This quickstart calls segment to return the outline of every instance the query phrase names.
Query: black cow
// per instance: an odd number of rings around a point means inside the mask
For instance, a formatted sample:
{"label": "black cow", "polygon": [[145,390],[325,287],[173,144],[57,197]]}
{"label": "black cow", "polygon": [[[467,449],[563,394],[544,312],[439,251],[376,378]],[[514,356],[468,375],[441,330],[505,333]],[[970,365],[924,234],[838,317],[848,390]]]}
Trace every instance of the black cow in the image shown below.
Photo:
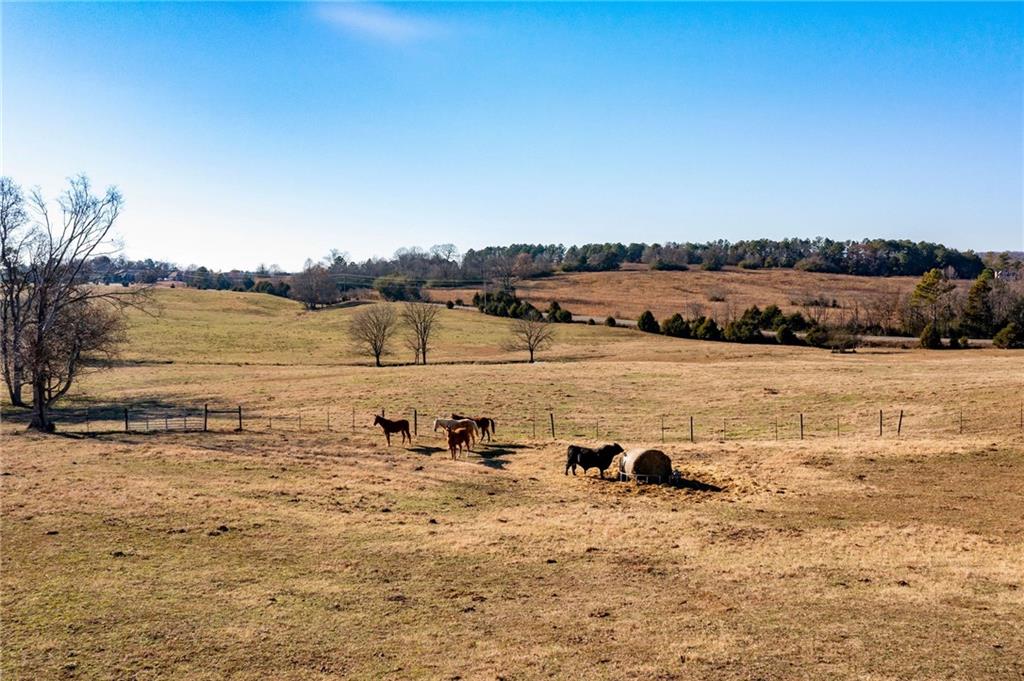
{"label": "black cow", "polygon": [[570,468],[575,476],[577,466],[581,467],[585,473],[591,468],[598,468],[603,479],[603,472],[609,468],[615,456],[624,451],[620,444],[605,445],[597,449],[582,446],[568,445],[565,474],[568,475]]}

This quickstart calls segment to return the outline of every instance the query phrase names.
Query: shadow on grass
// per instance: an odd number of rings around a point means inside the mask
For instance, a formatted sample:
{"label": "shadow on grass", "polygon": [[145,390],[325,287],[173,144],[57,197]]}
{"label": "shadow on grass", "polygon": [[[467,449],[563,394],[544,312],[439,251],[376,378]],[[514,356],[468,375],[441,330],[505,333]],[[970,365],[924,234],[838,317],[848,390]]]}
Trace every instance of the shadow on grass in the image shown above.
{"label": "shadow on grass", "polygon": [[448,451],[447,449],[440,447],[424,445],[413,446],[407,447],[407,451],[425,456],[433,456],[434,454]]}
{"label": "shadow on grass", "polygon": [[724,488],[709,483],[705,483],[694,479],[681,478],[672,486],[683,489],[691,489],[696,491],[711,492],[721,492]]}
{"label": "shadow on grass", "polygon": [[528,449],[528,445],[510,444],[488,444],[479,446],[475,453],[480,457],[480,463],[488,467],[501,470],[505,468],[509,462],[508,456],[515,454],[517,450]]}

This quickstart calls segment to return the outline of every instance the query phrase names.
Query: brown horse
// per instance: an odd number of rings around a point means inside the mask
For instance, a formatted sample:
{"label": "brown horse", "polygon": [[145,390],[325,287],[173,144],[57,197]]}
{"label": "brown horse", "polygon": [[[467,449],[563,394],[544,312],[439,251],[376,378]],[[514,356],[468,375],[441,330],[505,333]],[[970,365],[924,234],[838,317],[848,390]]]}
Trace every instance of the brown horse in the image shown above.
{"label": "brown horse", "polygon": [[468,449],[470,448],[473,435],[469,428],[453,428],[447,431],[447,440],[449,449],[453,460],[457,459],[457,451],[461,452],[463,445]]}
{"label": "brown horse", "polygon": [[380,425],[383,429],[389,448],[391,443],[390,436],[394,433],[402,433],[402,444],[406,443],[406,437],[411,445],[412,439],[409,427],[409,421],[404,419],[400,420],[389,420],[377,414],[374,420],[374,425]]}
{"label": "brown horse", "polygon": [[451,418],[461,420],[470,420],[476,423],[481,432],[481,441],[485,436],[488,442],[492,440],[492,433],[496,432],[496,423],[494,419],[487,417],[473,417],[461,416],[453,413]]}

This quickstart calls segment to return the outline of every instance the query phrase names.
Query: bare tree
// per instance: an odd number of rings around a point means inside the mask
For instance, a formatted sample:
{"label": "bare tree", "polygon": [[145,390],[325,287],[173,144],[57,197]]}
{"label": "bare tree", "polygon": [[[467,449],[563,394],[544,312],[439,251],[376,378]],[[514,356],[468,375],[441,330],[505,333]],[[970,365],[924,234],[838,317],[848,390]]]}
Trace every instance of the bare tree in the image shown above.
{"label": "bare tree", "polygon": [[96,285],[90,281],[91,261],[114,254],[118,249],[109,236],[123,204],[122,195],[114,188],[109,188],[102,197],[93,195],[89,181],[84,175],[70,179],[69,187],[57,200],[61,215],[59,221],[52,221],[47,203],[39,191],[33,191],[29,203],[36,219],[14,241],[17,245],[5,250],[4,298],[18,297],[16,305],[21,316],[17,329],[5,327],[8,347],[18,347],[11,366],[19,366],[32,390],[33,416],[29,427],[46,432],[54,430],[49,414],[53,403],[66,393],[80,373],[83,361],[91,354],[109,354],[123,338],[124,320],[121,314],[127,306],[143,306],[148,287],[111,287]]}
{"label": "bare tree", "polygon": [[23,304],[29,280],[22,275],[29,233],[25,228],[29,221],[22,189],[9,178],[3,177],[0,181],[0,279],[2,286],[0,297],[0,322],[2,329],[0,340],[0,359],[2,363],[2,375],[13,406],[26,406],[21,395],[25,379],[23,370],[21,346],[25,317]]}
{"label": "bare tree", "polygon": [[389,352],[389,343],[397,327],[397,319],[394,309],[389,305],[380,303],[363,308],[354,314],[350,323],[348,331],[349,336],[356,350],[363,353],[374,357],[376,366],[381,367],[381,357]]}
{"label": "bare tree", "polygon": [[292,276],[290,293],[291,297],[303,303],[308,310],[314,310],[319,306],[325,306],[336,302],[339,297],[339,291],[332,276],[323,265],[307,261],[303,271]]}
{"label": "bare tree", "polygon": [[535,352],[548,348],[554,343],[555,329],[554,325],[544,320],[537,312],[514,321],[510,325],[510,337],[503,346],[508,351],[527,351],[529,355],[529,362],[533,364]]}
{"label": "bare tree", "polygon": [[434,333],[441,325],[437,318],[440,312],[440,306],[423,302],[409,302],[404,305],[401,316],[406,328],[406,342],[408,347],[413,350],[417,363],[427,364],[428,349]]}

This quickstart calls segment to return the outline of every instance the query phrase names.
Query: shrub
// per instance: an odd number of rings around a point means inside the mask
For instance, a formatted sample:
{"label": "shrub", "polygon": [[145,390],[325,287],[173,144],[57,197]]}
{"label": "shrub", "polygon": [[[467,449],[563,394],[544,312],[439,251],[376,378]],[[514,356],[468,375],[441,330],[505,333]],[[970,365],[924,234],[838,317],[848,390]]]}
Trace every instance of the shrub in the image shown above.
{"label": "shrub", "polygon": [[727,324],[724,331],[724,339],[730,342],[751,343],[761,342],[763,338],[758,327],[757,323],[749,319],[740,318]]}
{"label": "shrub", "polygon": [[638,320],[638,330],[649,333],[660,333],[660,326],[653,314],[650,310],[645,310]]}
{"label": "shrub", "polygon": [[776,339],[778,343],[785,345],[795,345],[799,344],[799,339],[788,324],[782,323],[776,330]]}
{"label": "shrub", "polygon": [[590,317],[592,318],[588,318],[587,323],[587,325],[596,325],[594,318]]}
{"label": "shrub", "polygon": [[[456,298],[454,302],[456,306],[464,306],[464,300],[460,298]],[[479,294],[474,294],[477,295]]]}
{"label": "shrub", "polygon": [[809,322],[803,316],[800,312],[796,312],[788,316],[783,315],[777,318],[773,327],[781,324],[785,324],[795,331],[802,331],[807,330],[810,326]]}
{"label": "shrub", "polygon": [[561,309],[556,312],[553,321],[560,323],[572,323],[572,314],[569,310]]}
{"label": "shrub", "polygon": [[825,326],[815,325],[809,329],[805,337],[805,343],[814,347],[826,347],[830,340],[830,335],[829,331]]}
{"label": "shrub", "polygon": [[691,329],[689,324],[680,314],[676,313],[671,317],[663,322],[661,327],[664,334],[671,337],[684,338],[689,338],[691,335]]}
{"label": "shrub", "polygon": [[942,348],[941,335],[937,327],[932,323],[928,323],[924,328],[919,338],[920,342],[920,347],[927,349],[938,349]]}
{"label": "shrub", "polygon": [[772,304],[767,306],[760,314],[760,328],[765,329],[775,329],[777,325],[785,324],[785,316],[777,305]]}
{"label": "shrub", "polygon": [[652,262],[650,266],[652,270],[669,271],[686,271],[690,268],[686,264],[679,262],[674,262],[658,259]]}
{"label": "shrub", "polygon": [[455,305],[454,301],[448,300],[446,303],[446,308],[449,309],[453,309]]}
{"label": "shrub", "polygon": [[379,277],[374,280],[373,287],[376,289],[383,299],[390,301],[407,301],[420,300],[421,298],[419,286],[410,281],[406,276],[394,274],[390,274]]}
{"label": "shrub", "polygon": [[1009,349],[1024,348],[1024,330],[1015,323],[1011,322],[998,332],[993,339],[993,345],[998,348],[1005,349]]}
{"label": "shrub", "polygon": [[722,340],[722,334],[721,330],[715,321],[710,318],[700,317],[692,323],[693,329],[693,337],[697,339],[706,340]]}
{"label": "shrub", "polygon": [[834,352],[847,352],[855,350],[860,344],[860,337],[857,335],[844,330],[837,330],[830,333],[828,345]]}
{"label": "shrub", "polygon": [[612,316],[608,316],[605,320],[605,325],[609,327],[616,327],[617,325],[616,319]]}

